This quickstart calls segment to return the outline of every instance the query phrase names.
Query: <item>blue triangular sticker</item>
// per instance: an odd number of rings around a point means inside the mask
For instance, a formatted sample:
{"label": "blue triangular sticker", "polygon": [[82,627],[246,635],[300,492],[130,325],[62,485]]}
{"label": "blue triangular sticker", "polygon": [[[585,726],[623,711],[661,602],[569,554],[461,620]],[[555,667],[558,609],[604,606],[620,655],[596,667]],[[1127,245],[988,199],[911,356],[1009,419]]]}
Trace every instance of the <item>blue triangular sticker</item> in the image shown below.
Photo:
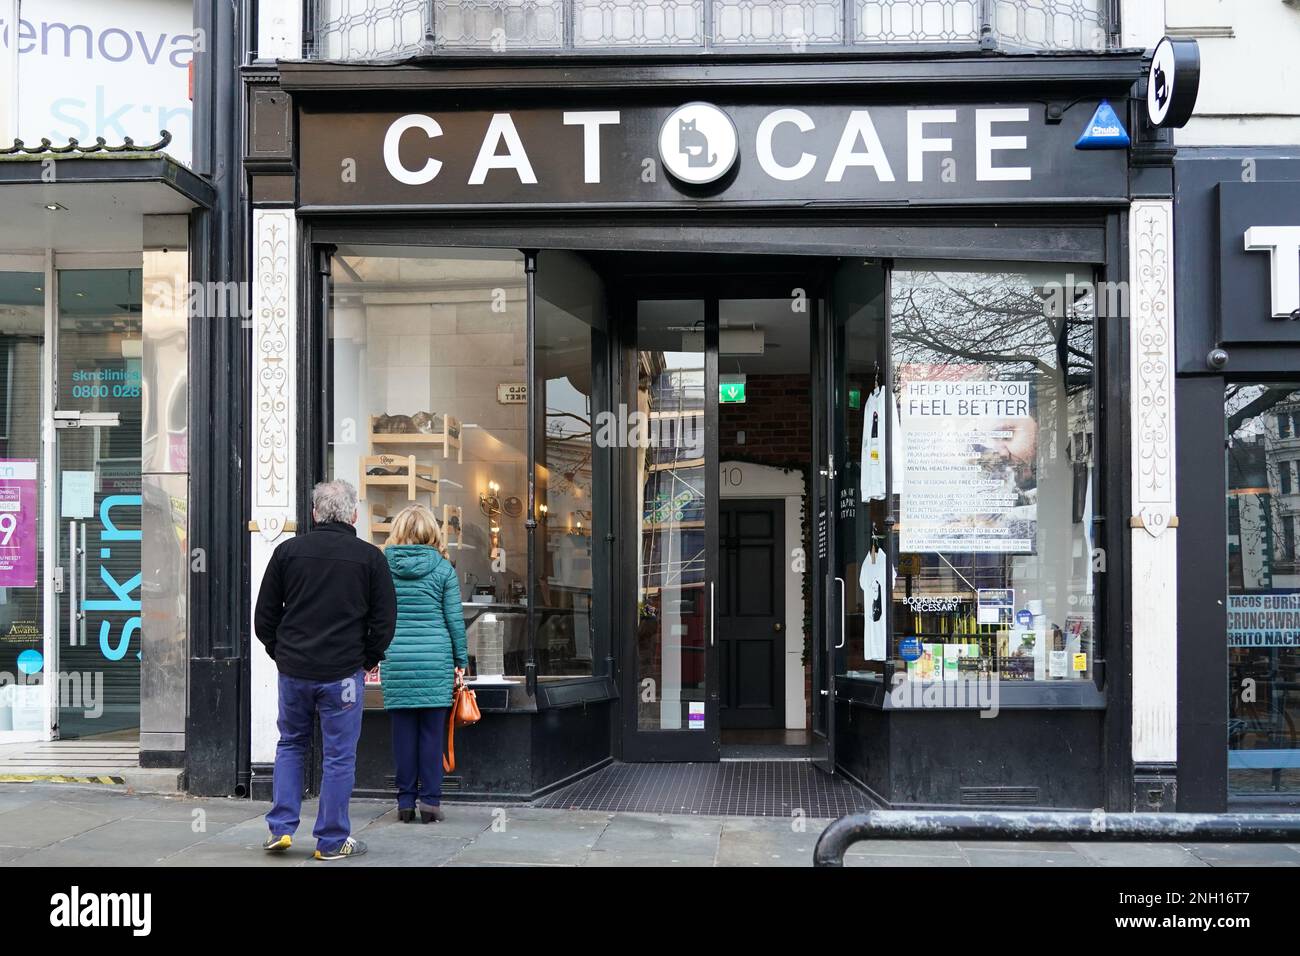
{"label": "blue triangular sticker", "polygon": [[1075,149],[1124,149],[1130,145],[1130,137],[1109,101],[1103,100],[1099,105],[1075,145]]}

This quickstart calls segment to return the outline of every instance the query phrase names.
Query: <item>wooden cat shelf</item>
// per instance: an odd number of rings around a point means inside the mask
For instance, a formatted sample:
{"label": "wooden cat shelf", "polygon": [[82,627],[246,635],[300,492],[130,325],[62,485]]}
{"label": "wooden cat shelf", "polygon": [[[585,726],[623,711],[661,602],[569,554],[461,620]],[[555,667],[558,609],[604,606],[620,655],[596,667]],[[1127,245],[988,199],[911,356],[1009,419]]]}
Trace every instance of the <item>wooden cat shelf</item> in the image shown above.
{"label": "wooden cat shelf", "polygon": [[[383,415],[370,417],[369,437],[372,448],[379,445],[418,446],[441,447],[444,459],[451,457],[451,450],[455,450],[457,463],[463,463],[462,426],[459,420],[449,415],[433,415],[429,413],[418,413],[413,416],[393,416]],[[408,430],[391,430],[398,424],[406,425]]]}
{"label": "wooden cat shelf", "polygon": [[[463,512],[460,507],[443,504],[441,508],[441,516],[440,525],[442,529],[444,541],[449,549],[458,549],[466,547],[463,543]],[[391,534],[393,519],[396,515],[391,515],[385,506],[376,504],[370,509],[369,522],[371,534],[385,536]]]}
{"label": "wooden cat shelf", "polygon": [[439,501],[439,476],[436,468],[418,463],[414,455],[403,456],[386,454],[364,456],[360,459],[358,493],[359,500],[366,500],[368,488],[390,488],[404,490],[408,501],[416,501],[419,494],[429,494],[435,506]]}

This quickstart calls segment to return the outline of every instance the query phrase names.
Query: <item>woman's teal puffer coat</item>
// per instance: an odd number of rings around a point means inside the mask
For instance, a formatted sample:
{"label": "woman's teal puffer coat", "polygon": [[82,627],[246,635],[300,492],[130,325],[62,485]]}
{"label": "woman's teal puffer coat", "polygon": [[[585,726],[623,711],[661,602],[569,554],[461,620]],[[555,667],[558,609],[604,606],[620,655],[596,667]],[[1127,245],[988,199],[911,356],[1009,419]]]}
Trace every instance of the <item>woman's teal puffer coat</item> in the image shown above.
{"label": "woman's teal puffer coat", "polygon": [[468,668],[466,636],[459,584],[455,569],[435,548],[425,545],[390,545],[384,551],[392,576],[397,598],[397,623],[393,639],[380,666],[385,709],[450,707],[452,703],[455,667]]}

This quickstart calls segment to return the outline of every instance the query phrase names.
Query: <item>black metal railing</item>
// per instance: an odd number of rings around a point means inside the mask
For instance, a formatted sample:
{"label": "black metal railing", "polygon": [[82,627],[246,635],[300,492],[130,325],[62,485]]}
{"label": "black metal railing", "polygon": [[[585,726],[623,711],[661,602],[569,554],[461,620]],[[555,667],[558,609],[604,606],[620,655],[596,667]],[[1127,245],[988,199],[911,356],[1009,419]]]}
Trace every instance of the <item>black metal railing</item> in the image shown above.
{"label": "black metal railing", "polygon": [[1300,843],[1300,814],[1212,814],[1027,811],[958,811],[873,811],[838,818],[822,833],[813,852],[815,867],[842,867],[846,850],[855,843],[867,840],[989,840],[1023,842],[1153,842],[1249,843]]}

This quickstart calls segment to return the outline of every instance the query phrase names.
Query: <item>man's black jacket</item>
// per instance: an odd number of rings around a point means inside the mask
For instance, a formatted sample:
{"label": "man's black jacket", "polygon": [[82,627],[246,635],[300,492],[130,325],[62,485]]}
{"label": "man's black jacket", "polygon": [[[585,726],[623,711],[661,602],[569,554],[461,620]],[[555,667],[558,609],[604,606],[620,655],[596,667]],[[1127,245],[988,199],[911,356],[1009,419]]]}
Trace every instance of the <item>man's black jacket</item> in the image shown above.
{"label": "man's black jacket", "polygon": [[282,674],[315,681],[337,681],[378,664],[392,639],[396,621],[396,596],[387,562],[379,549],[359,539],[352,525],[326,521],[307,534],[285,541],[274,550],[260,586],[255,615],[255,631]]}

